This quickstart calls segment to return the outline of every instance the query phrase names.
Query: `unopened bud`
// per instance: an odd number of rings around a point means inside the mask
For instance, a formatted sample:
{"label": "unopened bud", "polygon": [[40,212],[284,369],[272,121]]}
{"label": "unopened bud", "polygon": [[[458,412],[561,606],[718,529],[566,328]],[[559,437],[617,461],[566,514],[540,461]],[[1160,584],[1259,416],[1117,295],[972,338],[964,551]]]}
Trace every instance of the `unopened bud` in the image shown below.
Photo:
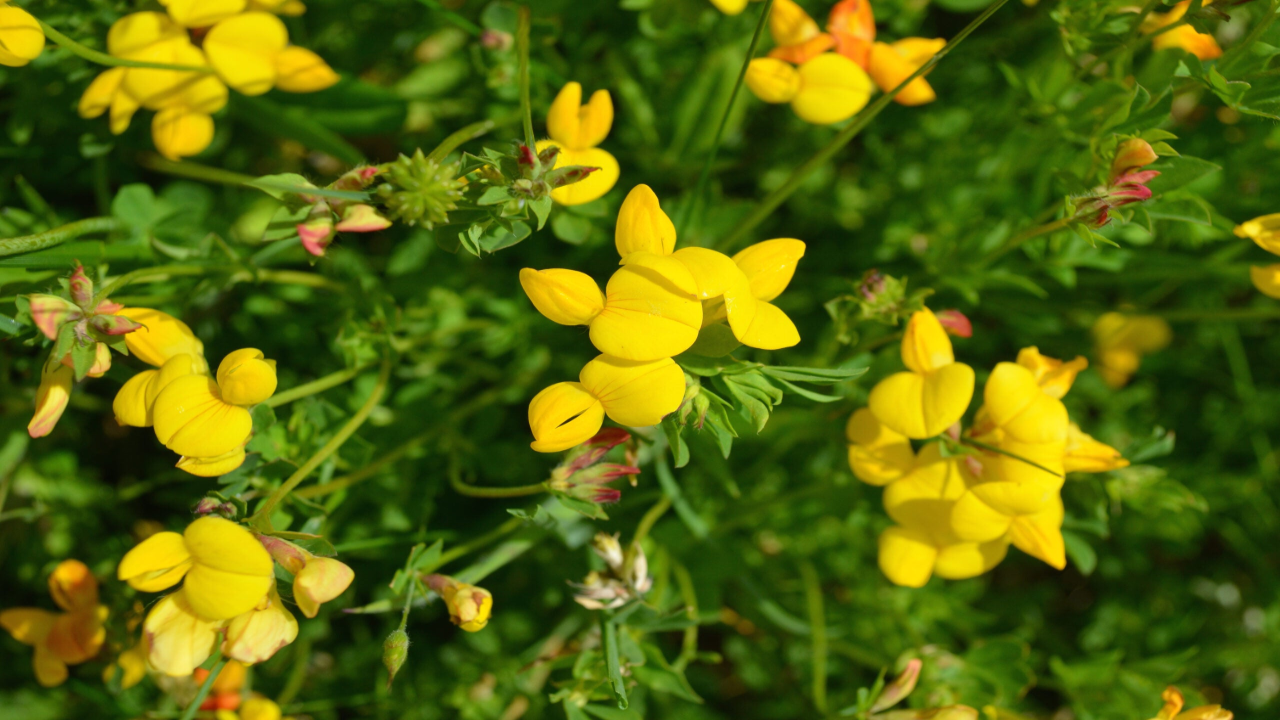
{"label": "unopened bud", "polygon": [[85,272],[83,266],[77,264],[69,280],[70,292],[72,301],[87,312],[91,309],[94,285]]}
{"label": "unopened bud", "polygon": [[891,707],[909,696],[916,686],[922,665],[922,661],[917,658],[909,661],[905,669],[890,683],[884,689],[871,708],[871,713],[878,713]]}
{"label": "unopened bud", "polygon": [[59,296],[43,294],[32,294],[27,296],[30,316],[38,329],[50,340],[55,340],[63,324],[80,320],[83,316],[83,312],[74,304]]}
{"label": "unopened bud", "polygon": [[972,326],[970,320],[962,313],[958,310],[954,309],[948,309],[937,312],[936,317],[948,334],[959,337],[968,338],[972,337]]}
{"label": "unopened bud", "polygon": [[564,168],[555,170],[548,174],[547,178],[547,182],[552,188],[557,188],[576,183],[584,179],[592,173],[602,168],[597,167],[581,166],[571,166]]}
{"label": "unopened bud", "polygon": [[312,205],[305,221],[296,226],[300,241],[307,252],[315,256],[323,256],[326,249],[333,239],[334,223],[331,209],[323,200]]}
{"label": "unopened bud", "polygon": [[141,324],[124,316],[112,315],[96,315],[89,320],[90,325],[99,332],[109,336],[115,336],[127,334],[141,328]]}
{"label": "unopened bud", "polygon": [[394,678],[406,660],[410,643],[409,635],[402,629],[397,629],[387,636],[383,644],[383,650],[382,661],[389,674],[386,687],[390,688]]}
{"label": "unopened bud", "polygon": [[202,517],[208,515],[217,515],[229,519],[235,519],[237,512],[236,507],[231,502],[223,502],[216,498],[210,497],[205,497],[200,500],[192,510],[193,514],[198,517]]}
{"label": "unopened bud", "polygon": [[865,300],[869,302],[875,302],[886,289],[886,277],[874,268],[865,272],[858,289],[858,294]]}
{"label": "unopened bud", "polygon": [[476,632],[484,628],[489,620],[492,612],[493,600],[491,593],[485,589],[438,574],[431,574],[424,578],[427,585],[442,598],[448,608],[451,622],[467,632]]}
{"label": "unopened bud", "polygon": [[1159,158],[1150,143],[1138,138],[1133,138],[1119,143],[1111,168],[1111,178],[1113,182],[1117,178],[1154,162]]}
{"label": "unopened bud", "polygon": [[592,548],[613,572],[621,574],[625,561],[625,556],[617,535],[612,535],[602,532],[596,534],[592,541]]}
{"label": "unopened bud", "polygon": [[539,161],[544,168],[553,168],[561,150],[558,145],[550,144],[537,154]]}
{"label": "unopened bud", "polygon": [[481,33],[480,40],[483,47],[488,50],[502,52],[509,50],[513,45],[514,41],[513,36],[509,33],[504,31],[493,29],[486,29]]}
{"label": "unopened bud", "polygon": [[517,150],[517,161],[522,166],[536,167],[538,162],[537,156],[534,150],[528,146],[520,143]]}

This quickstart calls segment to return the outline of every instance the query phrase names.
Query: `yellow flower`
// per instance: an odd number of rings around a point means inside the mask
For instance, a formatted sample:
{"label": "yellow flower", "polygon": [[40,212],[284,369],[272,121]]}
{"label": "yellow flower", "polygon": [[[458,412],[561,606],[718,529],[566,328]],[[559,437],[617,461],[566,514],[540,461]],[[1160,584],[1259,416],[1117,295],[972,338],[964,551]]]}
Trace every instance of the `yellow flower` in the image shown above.
{"label": "yellow flower", "polygon": [[732,16],[740,14],[745,8],[747,4],[747,0],[710,0],[713,5],[724,14]]}
{"label": "yellow flower", "polygon": [[282,711],[278,704],[268,698],[255,696],[248,699],[244,702],[239,711],[239,720],[282,720]]}
{"label": "yellow flower", "polygon": [[674,224],[662,209],[658,198],[649,186],[641,184],[635,186],[627,196],[619,210],[615,230],[615,243],[620,256],[624,258],[634,252],[646,252],[658,255],[668,255],[674,252],[677,239]]}
{"label": "yellow flower", "polygon": [[945,330],[932,312],[926,308],[913,314],[904,333],[902,344],[902,358],[909,371],[894,374],[882,380],[871,390],[869,407],[879,421],[892,430],[913,439],[921,439],[936,436],[961,419],[973,395],[974,373],[968,365],[955,362],[952,346]]}
{"label": "yellow flower", "polygon": [[9,5],[0,5],[0,65],[15,67],[24,66],[41,54],[45,44],[45,36],[36,18],[26,11],[18,7]]}
{"label": "yellow flower", "polygon": [[1223,708],[1219,705],[1206,705],[1182,711],[1185,701],[1181,692],[1175,686],[1168,686],[1162,694],[1163,706],[1155,718],[1150,720],[1232,720],[1233,716],[1232,712]]}
{"label": "yellow flower", "polygon": [[128,552],[120,562],[117,575],[137,590],[152,592],[163,590],[183,581],[183,588],[169,598],[179,597],[177,610],[188,612],[208,621],[223,621],[249,611],[257,606],[273,585],[273,565],[270,555],[248,530],[238,524],[219,517],[207,516],[193,521],[183,533],[161,532],[151,536]]}
{"label": "yellow flower", "polygon": [[916,467],[910,474],[889,484],[884,492],[885,511],[899,524],[884,531],[879,538],[879,567],[894,584],[910,587],[922,587],[934,573],[946,579],[962,579],[983,574],[1002,561],[1007,551],[1008,542],[1000,536],[980,542],[963,540],[950,530],[950,516],[957,499],[963,495],[970,480],[959,457],[942,458],[938,443],[931,443],[921,450]]}
{"label": "yellow flower", "polygon": [[[1212,35],[1198,32],[1192,25],[1183,25],[1155,36],[1152,41],[1152,46],[1155,50],[1179,48],[1203,61],[1215,59],[1222,56],[1222,49]],[[1151,13],[1143,23],[1142,30],[1149,35],[1182,19],[1191,4],[1189,0],[1185,0],[1176,5],[1168,13]],[[1208,5],[1213,0],[1209,0],[1203,4]]]}
{"label": "yellow flower", "polygon": [[113,411],[117,421],[121,426],[148,427],[153,426],[153,410],[155,402],[161,391],[178,378],[198,373],[197,368],[205,365],[203,358],[196,359],[187,354],[178,354],[166,361],[159,369],[141,371],[124,383],[113,401]]}
{"label": "yellow flower", "polygon": [[1274,299],[1280,299],[1280,263],[1263,266],[1251,266],[1250,271],[1251,282],[1257,290]]}
{"label": "yellow flower", "polygon": [[[203,344],[185,323],[161,311],[141,307],[122,309],[114,313],[139,323],[142,327],[123,336],[130,354],[150,365],[158,368],[175,355],[186,354],[203,364]],[[195,372],[207,372],[207,363],[196,368]]]}
{"label": "yellow flower", "polygon": [[[907,38],[889,44],[877,41],[871,48],[868,72],[880,89],[886,93],[891,91],[910,76],[946,45],[945,39]],[[912,81],[893,98],[901,105],[914,106],[930,103],[937,98],[930,84],[921,76]]]}
{"label": "yellow flower", "polygon": [[187,28],[204,28],[244,11],[247,0],[161,0],[160,4],[164,6],[169,16],[176,22]]}
{"label": "yellow flower", "polygon": [[35,647],[33,665],[37,680],[44,687],[58,686],[68,678],[67,666],[86,662],[97,654],[105,638],[104,622],[108,609],[98,603],[98,584],[87,566],[77,560],[65,560],[57,566],[49,578],[50,594],[63,612],[57,613],[35,608],[14,608],[0,611],[0,625],[21,643]]}
{"label": "yellow flower", "polygon": [[1171,330],[1167,322],[1158,317],[1130,315],[1112,312],[1099,316],[1092,329],[1096,350],[1098,371],[1108,385],[1115,388],[1123,387],[1139,366],[1143,356],[1161,349],[1168,345],[1171,340]]}
{"label": "yellow flower", "polygon": [[578,382],[561,382],[546,388],[533,398],[529,407],[529,421],[535,440],[530,446],[537,452],[559,452],[586,441],[598,431],[606,414],[617,423],[634,427],[652,426],[660,423],[663,417],[677,409],[684,396],[685,387],[684,372],[670,357],[648,362],[629,361],[601,354],[582,368]]}
{"label": "yellow flower", "polygon": [[196,613],[191,606],[188,593],[180,591],[166,596],[154,605],[143,624],[144,636],[147,642],[148,660],[151,667],[163,674],[176,677],[190,676],[213,652],[220,638],[220,632],[226,620],[210,620]]}
{"label": "yellow flower", "polygon": [[775,0],[770,12],[769,23],[770,33],[776,45],[785,47],[803,44],[818,36],[821,32],[816,22],[805,10],[792,0]]}
{"label": "yellow flower", "polygon": [[236,351],[225,357],[219,366],[216,380],[203,375],[193,374],[177,378],[164,387],[155,398],[152,411],[157,438],[170,449],[186,458],[209,460],[216,459],[219,469],[246,443],[252,431],[252,420],[248,408],[267,399],[274,393],[277,384],[274,360],[264,360],[261,351],[250,348]]}
{"label": "yellow flower", "polygon": [[1129,466],[1130,462],[1121,456],[1120,452],[1110,446],[1100,442],[1084,432],[1074,423],[1069,423],[1067,438],[1065,449],[1064,466],[1065,472],[1085,472],[1092,473],[1109,471]]}
{"label": "yellow flower", "polygon": [[1259,247],[1273,254],[1280,255],[1280,213],[1275,213],[1254,218],[1236,226],[1233,231],[1236,236],[1253,240]]}
{"label": "yellow flower", "polygon": [[298,633],[298,624],[295,617],[285,608],[273,582],[270,590],[253,609],[235,617],[227,623],[222,651],[229,657],[246,664],[262,662],[272,657],[275,653],[295,640]]}
{"label": "yellow flower", "polygon": [[485,589],[445,576],[432,574],[426,578],[428,586],[440,596],[446,605],[452,622],[467,632],[475,632],[484,628],[490,619],[493,603],[492,595]]}
{"label": "yellow flower", "polygon": [[127,689],[136,685],[146,676],[148,671],[147,660],[148,653],[145,643],[140,642],[116,656],[116,660],[105,668],[103,674],[103,683],[110,683],[114,678],[117,672],[121,673],[120,678],[120,689]]}
{"label": "yellow flower", "polygon": [[608,136],[613,120],[614,112],[610,94],[607,90],[597,90],[586,105],[582,104],[582,86],[576,82],[569,82],[561,90],[553,101],[547,116],[547,129],[550,139],[538,142],[535,149],[540,152],[551,144],[560,148],[555,167],[575,165],[601,168],[581,181],[552,190],[552,198],[563,205],[578,205],[598,199],[612,188],[621,174],[617,160],[609,152],[597,147]]}
{"label": "yellow flower", "polygon": [[1017,357],[1017,363],[1031,371],[1041,390],[1051,397],[1060,399],[1068,393],[1078,373],[1089,367],[1087,359],[1078,355],[1074,360],[1067,362],[1041,355],[1036,346],[1021,349]]}
{"label": "yellow flower", "polygon": [[915,462],[915,454],[907,437],[883,425],[868,408],[861,408],[851,415],[846,427],[849,464],[856,477],[869,484],[878,486],[885,485],[901,478],[913,470]]}
{"label": "yellow flower", "polygon": [[790,103],[794,112],[804,121],[815,124],[824,125],[848,119],[865,107],[871,96],[873,85],[866,72],[854,61],[838,53],[826,52],[807,60],[796,68],[777,58],[756,58],[750,63],[745,81],[749,89],[764,102],[776,104],[786,102]]}
{"label": "yellow flower", "polygon": [[46,436],[53,430],[68,404],[74,376],[73,369],[59,362],[47,362],[42,369],[41,381],[36,394],[34,415],[28,425],[29,437],[36,438]]}

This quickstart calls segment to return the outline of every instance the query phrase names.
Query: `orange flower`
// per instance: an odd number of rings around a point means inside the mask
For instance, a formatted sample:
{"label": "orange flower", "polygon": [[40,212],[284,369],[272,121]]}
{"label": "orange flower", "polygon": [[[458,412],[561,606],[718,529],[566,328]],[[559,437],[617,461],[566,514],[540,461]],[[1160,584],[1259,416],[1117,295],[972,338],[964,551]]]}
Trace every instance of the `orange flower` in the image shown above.
{"label": "orange flower", "polygon": [[56,604],[65,612],[57,613],[35,608],[13,608],[0,612],[0,623],[17,641],[35,647],[34,668],[38,682],[44,687],[54,687],[64,682],[68,675],[67,666],[86,662],[97,654],[105,638],[105,630],[102,624],[108,609],[98,603],[98,584],[88,567],[78,560],[66,560],[58,565],[49,578],[50,593]]}

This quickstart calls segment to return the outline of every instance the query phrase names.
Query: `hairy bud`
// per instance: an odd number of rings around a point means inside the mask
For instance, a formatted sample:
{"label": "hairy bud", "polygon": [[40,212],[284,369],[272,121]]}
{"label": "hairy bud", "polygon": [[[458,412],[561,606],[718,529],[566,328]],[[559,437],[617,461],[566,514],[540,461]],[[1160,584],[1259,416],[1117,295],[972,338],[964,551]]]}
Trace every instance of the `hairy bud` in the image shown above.
{"label": "hairy bud", "polygon": [[397,629],[388,635],[384,641],[382,660],[389,674],[386,687],[390,688],[394,678],[406,660],[410,643],[409,635],[402,629]]}

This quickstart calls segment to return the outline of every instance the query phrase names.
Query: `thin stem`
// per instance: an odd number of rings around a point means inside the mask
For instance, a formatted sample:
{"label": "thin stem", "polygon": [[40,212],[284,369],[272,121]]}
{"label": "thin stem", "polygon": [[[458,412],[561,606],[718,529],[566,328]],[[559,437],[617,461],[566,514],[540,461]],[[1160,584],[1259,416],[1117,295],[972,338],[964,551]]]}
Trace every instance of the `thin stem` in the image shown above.
{"label": "thin stem", "polygon": [[697,656],[698,626],[696,622],[698,618],[698,607],[696,591],[691,575],[685,566],[676,561],[672,567],[677,580],[682,600],[685,604],[686,613],[687,617],[695,622],[684,630],[681,653],[672,665],[678,672],[682,672]]}
{"label": "thin stem", "polygon": [[272,530],[270,519],[272,511],[303,480],[323,462],[336,452],[365,421],[384,395],[389,381],[392,364],[389,355],[384,357],[378,378],[368,399],[336,434],[318,451],[269,496],[249,520],[254,527],[260,530]]}
{"label": "thin stem", "polygon": [[518,23],[516,37],[516,44],[519,63],[519,82],[521,107],[525,144],[531,149],[536,146],[536,140],[533,129],[531,110],[529,67],[531,12],[527,6],[520,6],[518,13]]}
{"label": "thin stem", "polygon": [[372,364],[368,363],[363,365],[336,372],[313,381],[295,387],[287,391],[279,393],[264,401],[264,405],[273,408],[322,392],[342,384],[350,380]]}
{"label": "thin stem", "polygon": [[138,155],[138,164],[149,169],[166,174],[193,179],[238,186],[256,180],[253,176],[223,169],[211,167],[188,161],[173,161],[154,153],[147,152]]}
{"label": "thin stem", "polygon": [[450,470],[450,483],[454,490],[460,494],[472,497],[489,498],[503,498],[518,497],[542,493],[548,490],[545,482],[513,487],[484,487],[469,485],[463,482],[455,468]]}
{"label": "thin stem", "polygon": [[427,159],[437,162],[441,162],[451,153],[464,143],[482,136],[497,127],[498,123],[492,120],[483,120],[463,127],[448,136],[434,149],[427,155]]}
{"label": "thin stem", "polygon": [[438,430],[433,428],[408,441],[372,463],[348,475],[334,479],[322,485],[316,485],[296,491],[293,495],[300,498],[313,498],[333,493],[347,488],[375,475],[386,466],[398,460],[410,451],[438,434]]}
{"label": "thin stem", "polygon": [[851,141],[883,111],[898,93],[910,83],[928,72],[996,12],[1006,4],[1009,0],[997,0],[964,28],[939,51],[891,91],[883,95],[860,113],[851,124],[842,129],[830,142],[792,172],[785,182],[762,200],[755,210],[740,222],[719,244],[722,250],[731,248],[743,241],[748,233],[772,214],[774,210],[795,192],[809,175],[822,166]]}
{"label": "thin stem", "polygon": [[677,227],[677,236],[683,236],[698,204],[702,198],[728,122],[733,108],[751,63],[754,58],[758,44],[768,20],[774,0],[765,0],[742,66],[723,113],[709,153],[698,178],[693,193],[687,203],[682,206]]}
{"label": "thin stem", "polygon": [[826,685],[828,651],[824,607],[821,585],[817,572],[812,563],[806,561],[799,565],[804,585],[812,640],[812,690],[815,707],[821,713],[825,713],[827,708]]}
{"label": "thin stem", "polygon": [[406,630],[409,613],[412,606],[413,596],[418,583],[410,581],[408,585],[405,599],[405,603],[402,612],[402,617],[398,629],[402,632]]}
{"label": "thin stem", "polygon": [[78,56],[97,64],[114,67],[127,67],[202,73],[213,73],[213,68],[205,66],[197,66],[144,62],[121,58],[97,51],[87,47],[67,36],[43,21],[37,19],[46,37],[65,49]]}
{"label": "thin stem", "polygon": [[1026,242],[1037,237],[1065,228],[1069,223],[1079,219],[1076,215],[1068,218],[1063,218],[1040,225],[1034,226],[1012,237],[991,253],[982,261],[982,265],[986,265],[1019,247]]}
{"label": "thin stem", "polygon": [[182,715],[180,720],[191,720],[195,717],[208,694],[214,682],[225,665],[225,661],[222,657],[220,648],[217,652],[215,663],[199,690]]}
{"label": "thin stem", "polygon": [[959,442],[993,453],[1005,456],[1020,461],[1059,478],[1065,477],[1063,473],[1057,472],[1035,462],[1029,459],[1002,449],[992,445],[966,437],[962,437]]}
{"label": "thin stem", "polygon": [[637,526],[632,542],[632,546],[638,546],[647,536],[656,522],[672,507],[672,500],[664,494],[644,515]]}
{"label": "thin stem", "polygon": [[39,233],[31,235],[0,239],[0,257],[30,252],[50,248],[87,234],[115,232],[124,228],[123,222],[113,217],[96,217],[77,221]]}
{"label": "thin stem", "polygon": [[202,275],[208,273],[213,267],[206,265],[191,264],[183,265],[177,264],[173,265],[164,265],[138,269],[121,275],[110,281],[105,283],[96,294],[94,300],[95,304],[107,298],[114,292],[131,283],[146,277],[154,276],[165,278],[175,275]]}
{"label": "thin stem", "polygon": [[435,566],[437,568],[441,567],[456,559],[479,549],[522,527],[524,521],[516,517],[511,517],[496,529],[469,542],[458,545],[441,554]]}

